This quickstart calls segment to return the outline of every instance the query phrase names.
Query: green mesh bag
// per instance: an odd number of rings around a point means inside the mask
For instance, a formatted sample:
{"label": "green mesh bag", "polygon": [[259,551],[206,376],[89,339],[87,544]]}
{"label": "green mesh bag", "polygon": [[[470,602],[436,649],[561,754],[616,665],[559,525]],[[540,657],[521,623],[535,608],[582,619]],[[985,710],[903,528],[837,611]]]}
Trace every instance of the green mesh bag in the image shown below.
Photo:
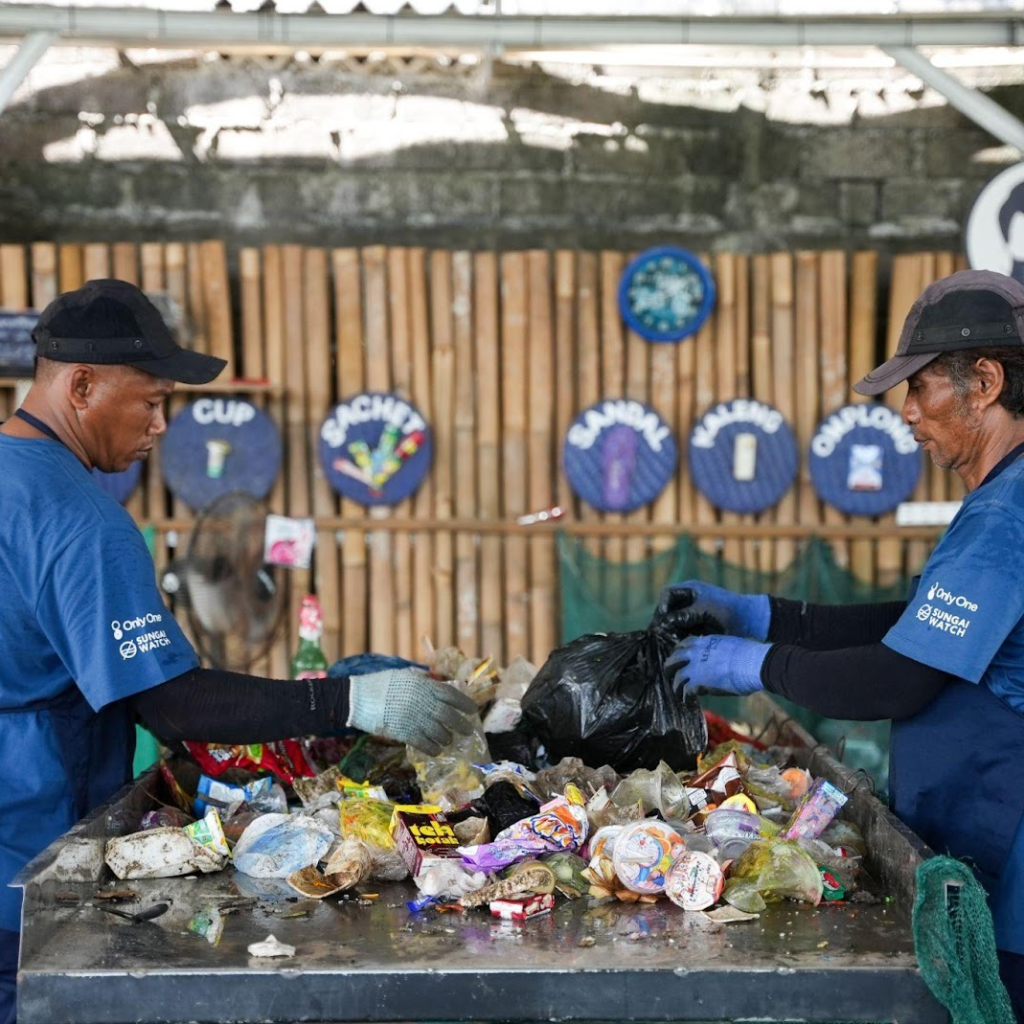
{"label": "green mesh bag", "polygon": [[[595,553],[596,541],[560,534],[558,538],[561,602],[561,635],[563,644],[582,635],[599,632],[627,632],[647,627],[664,585],[696,578],[739,593],[768,593],[782,597],[827,604],[877,602],[906,599],[911,578],[904,576],[885,588],[866,584],[837,564],[830,544],[816,537],[800,543],[797,555],[785,569],[766,573],[734,564],[701,550],[693,538],[683,535],[669,548],[643,560],[632,562],[610,561]],[[879,795],[884,795],[888,777],[889,723],[825,719],[778,696],[775,702],[819,739],[833,748],[847,766],[869,774]],[[702,704],[729,717],[742,717],[741,698],[702,698]]]}
{"label": "green mesh bag", "polygon": [[1007,992],[1000,979],[992,920],[983,888],[965,864],[952,858],[937,856],[922,863],[917,870],[913,922],[915,950],[922,976],[933,994],[949,1011],[952,1024],[1017,1024]]}

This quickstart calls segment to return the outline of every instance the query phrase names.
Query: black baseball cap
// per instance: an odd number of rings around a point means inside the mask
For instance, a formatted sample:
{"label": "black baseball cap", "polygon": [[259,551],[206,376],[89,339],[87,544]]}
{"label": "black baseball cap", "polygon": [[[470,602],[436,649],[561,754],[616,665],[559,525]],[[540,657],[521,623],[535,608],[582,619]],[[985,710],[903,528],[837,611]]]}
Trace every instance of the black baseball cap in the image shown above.
{"label": "black baseball cap", "polygon": [[914,303],[904,323],[895,355],[852,386],[857,393],[871,396],[881,394],[909,377],[945,352],[979,348],[1024,346],[1024,285],[1009,276],[986,270],[964,270],[930,284]]}
{"label": "black baseball cap", "polygon": [[139,288],[128,282],[116,279],[95,279],[76,290],[61,294],[43,310],[32,335],[36,343],[37,356],[56,361],[107,365],[128,364],[158,377],[190,384],[211,382],[226,366],[225,360],[181,347],[155,306]]}

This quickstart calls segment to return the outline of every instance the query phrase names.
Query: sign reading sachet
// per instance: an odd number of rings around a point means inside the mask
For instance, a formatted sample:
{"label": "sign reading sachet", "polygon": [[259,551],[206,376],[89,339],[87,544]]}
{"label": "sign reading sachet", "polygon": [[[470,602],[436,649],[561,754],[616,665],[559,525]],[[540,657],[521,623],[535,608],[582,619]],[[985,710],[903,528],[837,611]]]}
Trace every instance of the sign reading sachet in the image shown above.
{"label": "sign reading sachet", "polygon": [[326,477],[335,491],[364,505],[394,505],[409,497],[421,484],[429,468],[431,459],[431,432],[424,419],[412,404],[396,395],[383,392],[365,392],[353,396],[338,404],[329,414],[320,428],[319,454]]}

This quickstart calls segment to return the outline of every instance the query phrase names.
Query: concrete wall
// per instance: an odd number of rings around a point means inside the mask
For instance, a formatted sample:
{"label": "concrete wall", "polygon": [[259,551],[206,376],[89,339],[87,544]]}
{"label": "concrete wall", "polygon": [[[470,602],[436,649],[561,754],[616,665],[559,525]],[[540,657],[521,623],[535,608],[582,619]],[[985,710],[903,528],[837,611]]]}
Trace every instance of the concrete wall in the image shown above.
{"label": "concrete wall", "polygon": [[[200,57],[184,54],[53,50],[0,117],[0,240],[178,239],[219,236],[238,244],[288,240],[327,245],[377,242],[470,247],[628,247],[671,241],[697,248],[755,251],[795,247],[961,248],[964,219],[980,187],[1017,156],[898,71],[781,75],[733,69],[668,74],[435,59],[389,60]],[[1024,85],[1014,81],[991,92],[1009,110],[1024,117]]]}

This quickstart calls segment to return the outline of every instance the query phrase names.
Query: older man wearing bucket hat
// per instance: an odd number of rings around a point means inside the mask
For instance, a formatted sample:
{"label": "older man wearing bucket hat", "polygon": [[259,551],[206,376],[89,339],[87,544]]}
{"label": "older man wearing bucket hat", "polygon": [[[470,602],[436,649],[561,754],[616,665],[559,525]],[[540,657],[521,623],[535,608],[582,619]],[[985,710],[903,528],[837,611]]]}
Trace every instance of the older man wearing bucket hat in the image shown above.
{"label": "older man wearing bucket hat", "polygon": [[906,381],[902,417],[937,466],[957,472],[970,492],[932,553],[906,602],[848,606],[813,605],[762,594],[740,595],[694,580],[666,588],[660,607],[710,613],[726,634],[683,639],[670,659],[677,691],[747,694],[764,688],[829,717],[858,720],[892,719],[890,793],[894,811],[936,851],[967,859],[989,894],[1002,975],[1019,1021],[1024,1019],[1024,755],[1024,458],[1024,284],[994,272],[967,270],[928,285],[907,316],[895,355],[854,385],[859,393],[875,397]]}
{"label": "older man wearing bucket hat", "polygon": [[[96,485],[90,470],[119,471],[147,457],[166,426],[163,407],[176,382],[203,383],[215,379],[225,361],[181,347],[146,294],[127,282],[100,279],[59,297],[42,312],[34,334],[37,347],[36,375],[22,407],[0,429],[0,779],[0,1024],[13,1023],[21,895],[6,885],[29,860],[130,779],[136,717],[161,738],[249,744],[307,734],[330,735],[352,726],[436,753],[457,732],[469,732],[474,703],[462,693],[415,670],[394,670],[344,678],[275,680],[200,668],[198,657],[165,606],[155,584],[154,568],[142,536],[127,512]],[[145,616],[158,640],[146,652],[120,643],[120,622]]]}

